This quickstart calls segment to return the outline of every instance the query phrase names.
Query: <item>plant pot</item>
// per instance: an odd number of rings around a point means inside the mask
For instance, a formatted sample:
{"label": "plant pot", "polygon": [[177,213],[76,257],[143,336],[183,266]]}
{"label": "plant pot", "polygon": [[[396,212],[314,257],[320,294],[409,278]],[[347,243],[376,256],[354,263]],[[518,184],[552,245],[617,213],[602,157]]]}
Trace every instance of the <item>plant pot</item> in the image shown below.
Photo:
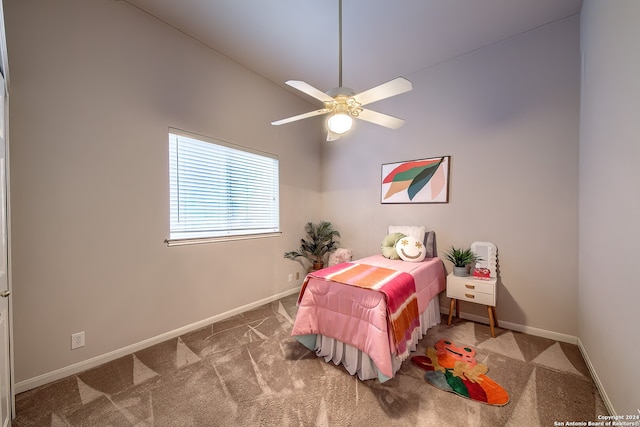
{"label": "plant pot", "polygon": [[312,271],[314,271],[322,269],[324,266],[324,262],[322,261],[314,261],[313,264]]}
{"label": "plant pot", "polygon": [[453,266],[453,275],[455,276],[464,277],[468,276],[468,271],[466,266],[460,267]]}

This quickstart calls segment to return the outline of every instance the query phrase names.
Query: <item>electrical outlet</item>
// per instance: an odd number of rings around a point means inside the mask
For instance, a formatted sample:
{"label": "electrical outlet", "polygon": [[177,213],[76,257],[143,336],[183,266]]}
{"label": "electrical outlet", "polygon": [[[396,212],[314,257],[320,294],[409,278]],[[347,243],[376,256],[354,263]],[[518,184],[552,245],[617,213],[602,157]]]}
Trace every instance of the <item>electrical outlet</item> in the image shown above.
{"label": "electrical outlet", "polygon": [[71,350],[75,349],[86,346],[85,345],[85,332],[84,331],[76,333],[75,333],[71,335]]}
{"label": "electrical outlet", "polygon": [[288,279],[289,282],[292,282],[293,280],[293,274],[291,274],[293,273],[289,274]]}
{"label": "electrical outlet", "polygon": [[295,279],[298,280],[300,279],[300,273],[298,272],[296,272]]}

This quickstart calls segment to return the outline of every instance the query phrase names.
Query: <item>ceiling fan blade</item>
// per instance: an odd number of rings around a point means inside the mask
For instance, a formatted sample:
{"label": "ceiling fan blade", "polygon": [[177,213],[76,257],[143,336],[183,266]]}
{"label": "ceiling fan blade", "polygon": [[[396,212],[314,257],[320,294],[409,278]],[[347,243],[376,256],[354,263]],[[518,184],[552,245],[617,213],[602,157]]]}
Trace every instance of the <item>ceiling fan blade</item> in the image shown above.
{"label": "ceiling fan blade", "polygon": [[360,93],[354,96],[355,100],[361,105],[365,105],[390,97],[404,93],[412,90],[412,83],[408,80],[402,77],[399,77],[395,79]]}
{"label": "ceiling fan blade", "polygon": [[306,83],[306,82],[294,80],[286,81],[286,84],[310,96],[323,102],[333,102],[334,98]]}
{"label": "ceiling fan blade", "polygon": [[393,129],[397,129],[403,126],[405,122],[405,120],[384,114],[370,110],[364,109],[358,114],[357,118],[379,125],[387,127]]}
{"label": "ceiling fan blade", "polygon": [[280,125],[307,118],[308,118],[324,114],[331,110],[324,108],[302,114],[295,116],[271,122],[272,125]]}

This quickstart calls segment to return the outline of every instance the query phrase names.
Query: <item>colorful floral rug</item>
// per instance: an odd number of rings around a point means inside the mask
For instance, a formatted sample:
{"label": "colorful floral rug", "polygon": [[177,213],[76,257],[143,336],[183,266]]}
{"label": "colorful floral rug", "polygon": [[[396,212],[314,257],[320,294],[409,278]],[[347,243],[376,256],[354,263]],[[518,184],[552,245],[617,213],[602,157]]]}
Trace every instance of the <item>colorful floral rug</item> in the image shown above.
{"label": "colorful floral rug", "polygon": [[427,349],[426,356],[415,356],[411,358],[412,362],[421,368],[427,371],[424,376],[427,382],[440,389],[449,392],[474,400],[491,405],[503,406],[509,402],[509,395],[502,387],[486,375],[488,369],[487,365],[478,364],[475,358],[476,350],[470,347],[458,347],[452,342],[445,340],[440,340],[435,344],[435,348],[431,347]]}

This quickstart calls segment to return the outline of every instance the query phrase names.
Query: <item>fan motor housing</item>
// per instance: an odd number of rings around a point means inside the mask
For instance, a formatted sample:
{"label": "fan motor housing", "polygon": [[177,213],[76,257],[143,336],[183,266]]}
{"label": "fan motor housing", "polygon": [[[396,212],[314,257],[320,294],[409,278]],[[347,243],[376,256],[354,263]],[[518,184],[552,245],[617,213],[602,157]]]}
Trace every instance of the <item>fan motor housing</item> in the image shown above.
{"label": "fan motor housing", "polygon": [[339,87],[331,89],[330,90],[326,92],[326,94],[334,98],[338,96],[351,97],[355,95],[355,91],[353,89],[346,87]]}

